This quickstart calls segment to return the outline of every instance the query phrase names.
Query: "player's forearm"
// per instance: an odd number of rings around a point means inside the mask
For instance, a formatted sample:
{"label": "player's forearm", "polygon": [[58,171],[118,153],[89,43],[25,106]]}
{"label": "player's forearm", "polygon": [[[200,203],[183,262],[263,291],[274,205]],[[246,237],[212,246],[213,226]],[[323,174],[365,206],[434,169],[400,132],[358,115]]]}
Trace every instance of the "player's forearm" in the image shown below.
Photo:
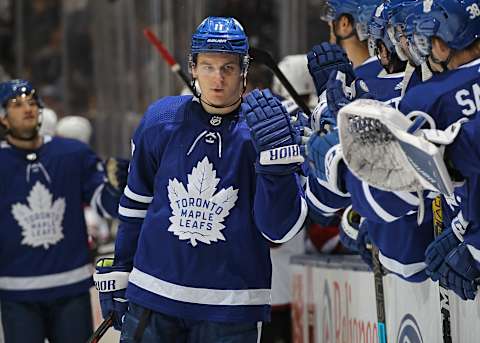
{"label": "player's forearm", "polygon": [[254,202],[254,219],[257,226],[266,238],[277,243],[282,243],[289,240],[302,228],[307,216],[307,206],[297,176],[294,174],[280,176],[264,174],[257,174],[257,185]]}

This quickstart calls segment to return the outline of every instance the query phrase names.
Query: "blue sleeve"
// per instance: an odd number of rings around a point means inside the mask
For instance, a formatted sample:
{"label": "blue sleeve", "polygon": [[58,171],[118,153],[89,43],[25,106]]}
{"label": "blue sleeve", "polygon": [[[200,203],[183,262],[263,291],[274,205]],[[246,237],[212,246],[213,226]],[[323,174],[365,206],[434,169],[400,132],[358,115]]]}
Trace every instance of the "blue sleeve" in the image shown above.
{"label": "blue sleeve", "polygon": [[284,243],[296,235],[302,228],[307,217],[307,207],[297,174],[284,175],[280,176],[264,174],[257,174],[255,195],[254,200],[254,220],[257,226],[265,237],[269,240],[275,243]]}
{"label": "blue sleeve", "polygon": [[107,191],[104,186],[106,179],[102,162],[90,148],[86,147],[84,151],[82,165],[83,165],[82,172],[82,201],[89,204],[98,214],[105,218],[117,217],[118,201],[118,197]]}
{"label": "blue sleeve", "polygon": [[480,229],[477,224],[473,224],[471,228],[469,228],[469,229],[463,237],[469,251],[473,258],[474,258],[476,267],[480,270]]}
{"label": "blue sleeve", "polygon": [[327,225],[334,220],[338,211],[348,207],[351,203],[350,194],[346,193],[345,194],[336,192],[330,188],[327,184],[310,173],[307,180],[306,191],[306,198],[309,209],[310,215],[314,221],[323,225]]}
{"label": "blue sleeve", "polygon": [[[139,126],[132,142],[132,156],[127,183],[127,185],[121,198],[118,210],[120,222],[118,229],[115,245],[115,263],[128,266],[132,265],[141,228],[149,206],[153,199],[154,178],[158,168],[155,153],[154,148],[148,138],[148,131]],[[143,130],[139,134],[138,130]]]}
{"label": "blue sleeve", "polygon": [[480,174],[480,146],[478,138],[480,131],[480,119],[475,118],[463,124],[459,133],[454,142],[446,147],[446,156],[452,163],[456,170],[458,170],[462,175],[466,177],[471,175]]}
{"label": "blue sleeve", "polygon": [[406,192],[389,192],[380,190],[373,187],[355,177],[351,172],[347,172],[345,178],[346,188],[350,191],[351,197],[352,207],[362,216],[374,222],[382,223],[387,222],[392,222],[406,215],[417,211],[419,200],[417,196],[412,193]]}

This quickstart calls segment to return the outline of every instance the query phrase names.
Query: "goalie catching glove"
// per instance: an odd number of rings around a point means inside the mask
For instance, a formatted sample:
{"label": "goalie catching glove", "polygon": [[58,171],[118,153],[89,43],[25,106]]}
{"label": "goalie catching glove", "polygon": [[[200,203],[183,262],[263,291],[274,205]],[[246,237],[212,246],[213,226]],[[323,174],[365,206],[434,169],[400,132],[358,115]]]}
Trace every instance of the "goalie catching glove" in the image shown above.
{"label": "goalie catching glove", "polygon": [[304,162],[300,147],[301,139],[298,131],[294,129],[291,123],[289,115],[278,99],[273,96],[269,89],[260,91],[256,89],[245,97],[245,101],[242,104],[242,110],[249,128],[254,146],[258,155],[256,165],[256,172],[265,174],[280,175],[290,174],[298,170],[300,164]]}
{"label": "goalie catching glove", "polygon": [[430,190],[449,195],[453,193],[453,183],[443,158],[444,146],[452,143],[459,132],[463,119],[451,125],[445,130],[426,129],[418,130],[418,123],[423,121],[423,117],[431,119],[428,115],[422,112],[415,112],[422,120],[413,121],[397,110],[379,101],[365,99],[361,99],[348,104],[339,111],[338,118],[338,124],[340,140],[345,162],[354,175],[371,185],[377,188],[388,191],[407,191]]}
{"label": "goalie catching glove", "polygon": [[113,325],[116,330],[121,330],[124,315],[128,308],[128,301],[125,296],[126,289],[128,284],[129,273],[131,268],[113,265],[114,260],[111,258],[101,258],[96,265],[96,272],[93,277],[96,289],[99,291],[99,297],[103,319],[106,319],[111,314],[113,314]]}

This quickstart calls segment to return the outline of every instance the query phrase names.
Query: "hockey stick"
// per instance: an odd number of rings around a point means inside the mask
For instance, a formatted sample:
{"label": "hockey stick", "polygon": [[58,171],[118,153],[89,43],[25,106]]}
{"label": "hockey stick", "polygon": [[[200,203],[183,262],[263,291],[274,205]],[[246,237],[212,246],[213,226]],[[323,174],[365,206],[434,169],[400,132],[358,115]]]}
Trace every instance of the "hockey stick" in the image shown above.
{"label": "hockey stick", "polygon": [[190,79],[181,68],[179,64],[175,60],[164,45],[150,29],[146,28],[142,31],[148,40],[157,50],[170,67],[171,71],[177,74],[182,80],[189,88],[192,94],[197,94],[196,93],[191,83]]}
{"label": "hockey stick", "polygon": [[100,325],[97,329],[88,340],[87,343],[98,343],[102,337],[103,337],[106,332],[113,324],[113,313],[110,313],[110,314]]}
{"label": "hockey stick", "polygon": [[[452,343],[451,331],[450,310],[450,303],[449,299],[448,290],[439,283],[440,309],[441,311],[442,327],[443,343]],[[436,237],[442,233],[443,229],[443,216],[441,200],[441,195],[439,195],[434,198],[432,202],[433,222],[434,236]]]}
{"label": "hockey stick", "polygon": [[256,48],[251,47],[249,50],[249,54],[253,61],[263,64],[269,68],[275,75],[280,81],[297,104],[304,112],[306,114],[310,117],[311,113],[309,107],[305,103],[300,96],[293,87],[284,74],[278,67],[271,54],[266,51]]}
{"label": "hockey stick", "polygon": [[378,337],[379,343],[386,343],[387,341],[386,321],[385,308],[384,292],[383,283],[383,279],[384,273],[383,268],[379,259],[379,250],[376,246],[372,245],[372,256],[373,268],[375,291],[376,303],[377,319],[377,323]]}

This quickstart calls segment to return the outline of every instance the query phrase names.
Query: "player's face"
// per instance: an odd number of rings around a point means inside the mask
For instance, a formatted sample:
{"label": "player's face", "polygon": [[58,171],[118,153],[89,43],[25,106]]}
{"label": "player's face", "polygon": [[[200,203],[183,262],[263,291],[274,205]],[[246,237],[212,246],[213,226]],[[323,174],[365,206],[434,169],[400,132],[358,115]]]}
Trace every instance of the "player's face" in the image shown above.
{"label": "player's face", "polygon": [[240,66],[240,57],[236,54],[212,53],[200,53],[197,57],[197,61],[192,71],[193,76],[198,80],[202,93],[202,98],[215,105],[220,106],[225,106],[236,102],[241,97],[243,89],[243,81],[242,72]]}
{"label": "player's face", "polygon": [[39,122],[39,108],[37,102],[30,94],[26,96],[20,96],[13,99],[9,100],[6,109],[7,115],[1,119],[2,124],[17,137],[30,138],[35,136]]}

